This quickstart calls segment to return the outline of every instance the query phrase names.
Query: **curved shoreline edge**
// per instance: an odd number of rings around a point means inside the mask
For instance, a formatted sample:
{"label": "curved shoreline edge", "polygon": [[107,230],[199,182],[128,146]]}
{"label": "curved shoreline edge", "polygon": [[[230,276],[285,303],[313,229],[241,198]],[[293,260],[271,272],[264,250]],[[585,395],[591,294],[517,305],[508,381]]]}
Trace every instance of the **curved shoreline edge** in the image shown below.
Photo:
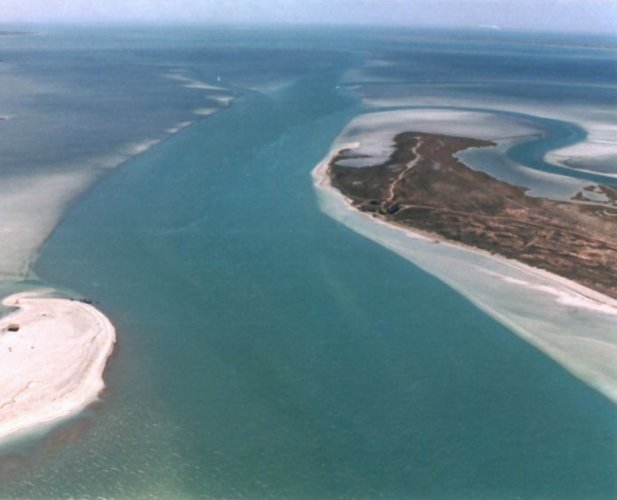
{"label": "curved shoreline edge", "polygon": [[434,276],[464,296],[476,306],[510,330],[549,356],[571,373],[617,404],[617,301],[607,296],[560,276],[499,256],[412,229],[388,223],[356,209],[344,195],[331,185],[328,170],[330,161],[343,150],[357,148],[360,142],[337,145],[312,171],[313,184],[316,192],[320,209],[326,214],[349,228],[398,254]]}
{"label": "curved shoreline edge", "polygon": [[18,309],[0,319],[0,363],[3,368],[0,372],[0,442],[33,432],[79,413],[96,400],[104,387],[103,373],[116,341],[115,328],[106,316],[93,306],[77,300],[42,297],[40,291],[31,291],[11,295],[3,299],[2,304]]}

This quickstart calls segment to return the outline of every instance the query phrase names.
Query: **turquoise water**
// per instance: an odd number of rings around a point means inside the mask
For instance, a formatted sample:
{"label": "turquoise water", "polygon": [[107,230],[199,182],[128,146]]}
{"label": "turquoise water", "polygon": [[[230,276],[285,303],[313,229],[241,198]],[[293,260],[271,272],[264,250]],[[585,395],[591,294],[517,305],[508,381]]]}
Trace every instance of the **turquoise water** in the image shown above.
{"label": "turquoise water", "polygon": [[69,497],[356,498],[609,498],[616,493],[616,410],[611,403],[484,314],[446,286],[395,255],[339,225],[318,210],[309,174],[343,126],[363,109],[356,100],[336,87],[355,58],[339,54],[274,94],[245,91],[230,108],[194,126],[127,163],[79,201],[47,243],[35,269],[42,280],[95,299],[118,328],[119,344],[106,373],[107,388],[102,402],[45,437],[16,447],[0,459],[0,496]]}

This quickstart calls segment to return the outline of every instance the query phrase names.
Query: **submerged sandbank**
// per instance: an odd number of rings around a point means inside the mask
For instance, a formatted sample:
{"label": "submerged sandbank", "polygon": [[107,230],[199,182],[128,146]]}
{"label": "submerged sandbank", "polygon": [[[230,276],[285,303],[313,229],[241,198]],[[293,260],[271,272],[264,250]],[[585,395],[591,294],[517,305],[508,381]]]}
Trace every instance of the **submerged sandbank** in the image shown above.
{"label": "submerged sandbank", "polygon": [[[41,247],[74,202],[110,172],[199,121],[231,104],[234,94],[224,87],[211,85],[186,75],[190,70],[179,69],[166,75],[156,63],[150,70],[158,79],[153,82],[145,64],[137,73],[131,60],[125,62],[129,77],[90,82],[95,88],[85,83],[91,76],[84,61],[66,70],[66,75],[52,74],[52,85],[44,74],[36,78],[22,72],[20,65],[5,67],[1,96],[13,96],[0,101],[0,121],[2,128],[0,147],[3,153],[0,174],[4,189],[0,202],[0,233],[4,237],[0,252],[0,283],[13,283],[33,278],[32,268]],[[104,91],[106,98],[100,102],[91,97]],[[107,63],[115,67],[119,64],[115,53]],[[49,113],[50,104],[59,113]],[[40,95],[50,96],[52,105]]]}
{"label": "submerged sandbank", "polygon": [[[313,170],[313,179],[320,207],[325,213],[353,230],[393,251],[443,281],[466,297],[477,306],[521,337],[550,356],[572,373],[617,403],[617,301],[579,284],[556,275],[490,253],[447,241],[406,228],[387,223],[354,208],[344,196],[329,183],[328,168],[331,160],[343,150],[363,151],[361,131],[356,128],[357,133],[349,134],[349,130],[336,142],[332,152]],[[375,145],[371,149],[385,153],[387,144]],[[355,142],[343,144],[342,140],[351,136]]]}
{"label": "submerged sandbank", "polygon": [[0,439],[35,430],[39,427],[76,414],[95,401],[104,387],[103,372],[116,340],[115,329],[107,317],[91,305],[75,300],[42,297],[38,292],[17,293],[5,298],[2,303],[6,306],[18,308],[15,312],[0,318],[0,419]]}

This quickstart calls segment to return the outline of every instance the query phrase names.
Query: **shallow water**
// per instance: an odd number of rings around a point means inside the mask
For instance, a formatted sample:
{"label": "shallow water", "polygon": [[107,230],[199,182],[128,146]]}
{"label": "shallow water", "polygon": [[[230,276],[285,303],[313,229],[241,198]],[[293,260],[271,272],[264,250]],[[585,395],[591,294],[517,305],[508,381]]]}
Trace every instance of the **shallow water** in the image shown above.
{"label": "shallow water", "polygon": [[[67,215],[43,250],[35,270],[43,280],[93,298],[118,327],[119,345],[106,376],[108,387],[101,404],[44,437],[12,448],[0,461],[0,496],[71,496],[259,498],[518,498],[609,498],[615,491],[615,406],[478,309],[462,296],[400,257],[345,228],[319,211],[309,173],[344,126],[362,110],[356,101],[336,87],[345,71],[357,63],[358,54],[336,53],[335,34],[327,58],[323,58],[323,34],[311,73],[301,72],[273,93],[244,92],[229,109],[214,115],[133,160],[104,180]],[[227,43],[243,55],[244,34],[228,35]],[[319,45],[305,33],[291,44]]]}
{"label": "shallow water", "polygon": [[[367,105],[375,107],[429,106],[483,108],[499,111],[535,115],[538,121],[545,119],[570,122],[572,137],[563,134],[565,127],[550,125],[555,134],[553,147],[561,148],[569,142],[584,139],[578,128],[582,126],[588,137],[577,144],[550,152],[550,160],[613,175],[617,172],[615,110],[617,103],[617,47],[614,36],[597,37],[554,35],[552,40],[541,34],[489,34],[480,32],[446,36],[431,33],[392,36],[390,45],[379,45],[361,68],[352,70],[345,81]],[[518,151],[519,158],[540,165],[539,150],[531,147]],[[548,147],[549,143],[539,143],[536,148]],[[556,169],[545,164],[541,168]]]}

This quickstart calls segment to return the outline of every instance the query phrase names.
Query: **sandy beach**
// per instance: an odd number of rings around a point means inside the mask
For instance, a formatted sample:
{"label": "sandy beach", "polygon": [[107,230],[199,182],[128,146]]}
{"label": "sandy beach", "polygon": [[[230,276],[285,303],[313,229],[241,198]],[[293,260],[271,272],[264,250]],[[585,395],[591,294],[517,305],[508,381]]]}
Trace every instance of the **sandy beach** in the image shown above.
{"label": "sandy beach", "polygon": [[106,316],[91,305],[75,300],[41,297],[37,291],[15,294],[5,298],[2,304],[18,309],[0,319],[0,363],[3,368],[0,372],[0,440],[34,430],[39,427],[76,414],[95,401],[104,387],[103,372],[116,340],[115,329]]}

